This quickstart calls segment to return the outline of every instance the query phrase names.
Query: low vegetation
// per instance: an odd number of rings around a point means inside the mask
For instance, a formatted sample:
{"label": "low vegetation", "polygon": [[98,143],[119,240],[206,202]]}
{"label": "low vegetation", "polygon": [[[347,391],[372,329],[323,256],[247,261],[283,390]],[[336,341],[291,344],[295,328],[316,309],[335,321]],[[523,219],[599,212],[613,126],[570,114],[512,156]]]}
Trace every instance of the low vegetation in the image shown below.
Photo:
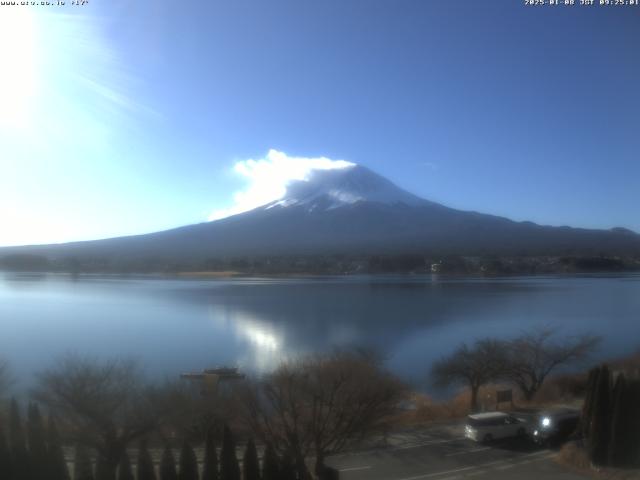
{"label": "low vegetation", "polygon": [[577,439],[563,446],[558,457],[560,462],[570,467],[592,475],[596,478],[623,480],[640,480],[640,351],[638,353],[608,365],[602,365],[589,371],[580,425],[577,434]]}
{"label": "low vegetation", "polygon": [[640,378],[627,379],[624,372],[612,372],[606,364],[590,370],[587,395],[585,399],[582,416],[582,433],[584,440],[584,446],[592,463],[598,466],[633,467],[640,467]]}
{"label": "low vegetation", "polygon": [[[420,394],[410,393],[405,385],[385,369],[380,358],[368,352],[342,351],[290,360],[265,376],[240,382],[233,387],[203,392],[187,382],[148,383],[134,362],[121,360],[105,361],[69,355],[41,374],[25,411],[14,399],[0,416],[0,478],[6,480],[301,480],[338,478],[324,463],[326,457],[358,446],[361,441],[385,434],[391,425],[398,426],[409,421],[427,422],[462,417],[470,410],[495,408],[496,390],[515,385],[517,402],[557,402],[559,398],[585,398],[579,441],[562,453],[566,461],[605,467],[638,467],[640,456],[640,355],[591,370],[589,374],[552,375],[556,368],[583,360],[596,346],[599,340],[591,335],[562,339],[549,330],[533,334],[527,333],[510,340],[485,339],[461,347],[433,366],[434,381],[445,386],[454,383],[468,387],[453,398],[440,403]],[[6,365],[0,372],[7,379],[11,378]],[[525,371],[530,381],[520,384]]]}
{"label": "low vegetation", "polygon": [[364,352],[335,352],[329,355],[314,356],[287,362],[263,378],[243,382],[239,388],[202,393],[200,389],[173,382],[152,385],[146,381],[134,362],[121,360],[103,361],[85,357],[67,356],[39,376],[32,397],[50,411],[50,419],[45,427],[38,404],[29,404],[27,419],[23,419],[19,404],[13,399],[7,417],[0,417],[0,479],[5,480],[164,480],[299,480],[315,478],[335,478],[335,471],[324,465],[324,456],[342,451],[378,429],[385,418],[395,412],[406,391],[404,385],[383,368],[379,358]]}
{"label": "low vegetation", "polygon": [[585,359],[594,351],[600,341],[599,337],[587,334],[582,336],[558,339],[553,329],[544,329],[537,332],[526,332],[511,340],[485,339],[478,340],[472,345],[463,344],[450,355],[441,359],[434,364],[431,370],[432,377],[436,386],[445,386],[460,384],[468,388],[470,392],[470,410],[475,411],[479,410],[478,395],[480,388],[491,382],[503,382],[516,386],[526,401],[532,401],[550,374],[559,367],[570,365]]}

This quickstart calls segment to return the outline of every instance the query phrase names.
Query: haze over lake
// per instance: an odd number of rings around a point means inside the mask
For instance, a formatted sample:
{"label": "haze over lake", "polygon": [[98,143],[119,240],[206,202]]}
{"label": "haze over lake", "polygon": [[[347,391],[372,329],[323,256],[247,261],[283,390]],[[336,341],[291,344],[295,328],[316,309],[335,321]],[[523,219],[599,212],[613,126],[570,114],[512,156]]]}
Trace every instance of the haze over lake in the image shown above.
{"label": "haze over lake", "polygon": [[389,367],[403,377],[424,387],[425,375],[433,359],[448,353],[461,342],[487,336],[508,337],[530,328],[557,327],[564,336],[592,332],[605,336],[596,357],[603,358],[629,353],[640,347],[640,275],[626,275],[483,278],[422,276],[365,276],[298,278],[170,279],[147,277],[124,277],[4,274],[0,278],[0,353],[8,359],[21,387],[27,386],[33,373],[47,367],[56,357],[68,351],[105,357],[130,356],[137,358],[151,376],[162,377],[219,365],[236,365],[249,372],[267,371],[285,357],[307,352],[328,350],[336,346],[360,346],[376,348],[386,355]]}

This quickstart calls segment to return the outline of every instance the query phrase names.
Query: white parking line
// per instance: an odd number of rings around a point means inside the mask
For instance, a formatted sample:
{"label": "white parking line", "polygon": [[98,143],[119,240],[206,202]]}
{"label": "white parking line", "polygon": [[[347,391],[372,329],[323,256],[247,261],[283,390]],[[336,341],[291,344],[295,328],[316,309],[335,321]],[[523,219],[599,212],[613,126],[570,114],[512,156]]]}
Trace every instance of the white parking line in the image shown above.
{"label": "white parking line", "polygon": [[[517,458],[512,458],[510,459],[500,460],[451,470],[438,472],[434,472],[426,474],[403,478],[397,480],[418,480],[463,472],[491,467],[497,465],[506,464],[505,468],[500,469],[505,469],[520,465],[532,461],[532,459],[524,460],[520,462],[513,462],[513,460],[517,460]],[[518,457],[521,458],[525,458],[547,454],[543,457],[538,458],[540,459],[548,458],[554,455],[546,451],[539,452],[536,452]],[[466,476],[475,475],[475,471],[473,474],[466,474]],[[498,469],[496,466],[494,469]],[[445,480],[444,478],[439,480]]]}
{"label": "white parking line", "polygon": [[487,472],[483,470],[478,470],[478,471],[466,474],[465,477],[470,477],[483,474]]}
{"label": "white parking line", "polygon": [[371,466],[363,466],[359,467],[353,467],[341,469],[338,470],[341,472],[346,472],[353,471],[366,470],[371,468]]}
{"label": "white parking line", "polygon": [[482,447],[484,448],[479,448],[468,450],[452,453],[444,455],[446,457],[461,455],[465,454],[478,452],[488,450],[492,448],[490,447]]}
{"label": "white parking line", "polygon": [[406,450],[432,445],[450,443],[466,439],[463,437],[458,437],[460,438],[448,439],[434,440],[422,443],[403,446],[393,447],[384,447],[373,449],[354,452],[344,453],[330,456],[332,458],[351,457],[356,456],[379,453],[386,452]]}
{"label": "white parking line", "polygon": [[425,446],[440,444],[450,443],[462,440],[466,437],[458,437],[460,438],[449,439],[435,440],[419,444],[397,447],[390,448],[384,450],[390,451],[405,450],[409,449],[418,448]]}
{"label": "white parking line", "polygon": [[445,475],[447,474],[460,472],[470,470],[477,468],[477,466],[471,466],[467,467],[451,470],[439,472],[435,472],[427,474],[403,478],[399,480],[416,480],[428,478],[435,476]]}

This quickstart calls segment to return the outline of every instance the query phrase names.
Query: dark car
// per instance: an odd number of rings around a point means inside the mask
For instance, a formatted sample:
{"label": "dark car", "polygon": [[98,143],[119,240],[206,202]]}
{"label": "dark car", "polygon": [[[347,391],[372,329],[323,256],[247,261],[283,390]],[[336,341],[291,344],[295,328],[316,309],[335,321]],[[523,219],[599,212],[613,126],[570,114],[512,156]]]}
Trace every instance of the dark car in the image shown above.
{"label": "dark car", "polygon": [[580,419],[580,411],[576,409],[565,407],[560,407],[539,412],[534,418],[533,422],[530,427],[530,434],[532,439],[537,443],[545,445],[557,445],[562,443],[568,439],[577,429]]}

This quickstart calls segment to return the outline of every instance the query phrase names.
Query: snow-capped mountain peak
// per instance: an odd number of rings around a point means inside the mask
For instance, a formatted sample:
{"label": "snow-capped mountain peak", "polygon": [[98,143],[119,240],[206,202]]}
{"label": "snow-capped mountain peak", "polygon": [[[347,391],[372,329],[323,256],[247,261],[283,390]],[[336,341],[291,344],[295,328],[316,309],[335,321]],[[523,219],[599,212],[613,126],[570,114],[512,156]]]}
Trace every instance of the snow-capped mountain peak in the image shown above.
{"label": "snow-capped mountain peak", "polygon": [[279,207],[304,206],[310,211],[327,210],[333,209],[362,202],[371,202],[389,205],[405,205],[412,206],[423,205],[429,202],[401,189],[388,180],[378,175],[365,167],[358,165],[354,165],[345,168],[326,170],[314,170],[307,180],[295,181],[288,185],[286,193],[282,198],[267,205],[263,208],[268,209]]}

